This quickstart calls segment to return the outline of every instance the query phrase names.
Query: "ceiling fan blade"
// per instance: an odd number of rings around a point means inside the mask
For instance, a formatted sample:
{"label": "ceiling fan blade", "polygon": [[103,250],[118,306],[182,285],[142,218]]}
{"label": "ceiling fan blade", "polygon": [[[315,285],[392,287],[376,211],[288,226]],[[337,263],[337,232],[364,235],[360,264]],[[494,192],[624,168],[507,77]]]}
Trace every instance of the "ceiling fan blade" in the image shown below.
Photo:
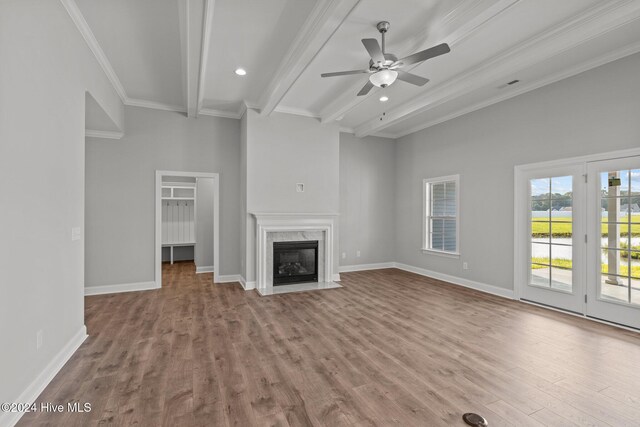
{"label": "ceiling fan blade", "polygon": [[377,62],[384,63],[385,59],[379,44],[376,39],[369,38],[367,39],[362,39],[362,42],[369,54],[373,60],[375,64]]}
{"label": "ceiling fan blade", "polygon": [[401,63],[403,64],[399,66],[405,66],[413,64],[424,61],[428,59],[442,55],[450,52],[450,47],[445,43],[443,43],[430,48],[413,54],[399,60],[391,66]]}
{"label": "ceiling fan blade", "polygon": [[369,81],[367,81],[367,82],[358,93],[357,96],[360,96],[367,95],[374,85]]}
{"label": "ceiling fan blade", "polygon": [[398,79],[417,86],[422,86],[428,82],[429,82],[429,79],[410,73],[400,70],[396,70],[398,73]]}
{"label": "ceiling fan blade", "polygon": [[321,74],[321,77],[330,77],[347,75],[351,75],[365,73],[369,73],[369,70],[354,70],[350,71],[345,71],[337,72],[325,73]]}

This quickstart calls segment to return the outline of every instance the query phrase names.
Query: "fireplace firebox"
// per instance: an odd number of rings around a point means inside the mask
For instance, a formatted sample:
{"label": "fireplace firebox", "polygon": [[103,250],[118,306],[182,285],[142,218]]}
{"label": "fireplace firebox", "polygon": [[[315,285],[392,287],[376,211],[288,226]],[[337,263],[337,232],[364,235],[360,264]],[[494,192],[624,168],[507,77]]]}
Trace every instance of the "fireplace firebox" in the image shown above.
{"label": "fireplace firebox", "polygon": [[314,282],[318,282],[318,241],[297,241],[273,242],[273,286],[297,283]]}

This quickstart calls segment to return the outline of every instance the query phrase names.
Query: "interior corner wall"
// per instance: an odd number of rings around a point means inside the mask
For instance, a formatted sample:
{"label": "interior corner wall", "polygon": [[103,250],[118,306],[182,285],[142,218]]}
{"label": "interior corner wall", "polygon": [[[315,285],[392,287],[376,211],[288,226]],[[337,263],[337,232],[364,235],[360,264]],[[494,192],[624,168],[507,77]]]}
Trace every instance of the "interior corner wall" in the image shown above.
{"label": "interior corner wall", "polygon": [[240,219],[240,120],[212,117],[187,118],[184,114],[136,107],[125,107],[126,126],[124,138],[117,140],[104,140],[87,138],[86,163],[86,249],[86,268],[85,283],[87,287],[106,285],[153,282],[155,273],[155,170],[219,173],[220,185],[220,263],[218,275],[236,275],[240,272],[239,251]]}
{"label": "interior corner wall", "polygon": [[[60,1],[38,0],[8,0],[0,2],[0,178],[2,184],[0,194],[0,221],[3,225],[0,249],[0,334],[3,340],[0,355],[0,402],[24,402],[34,397],[85,337],[84,318],[84,239],[71,241],[71,228],[84,228],[85,94],[88,90],[118,124],[122,124],[122,103]],[[13,424],[15,413],[0,413],[0,425]],[[38,350],[36,336],[42,330],[42,345]]]}
{"label": "interior corner wall", "polygon": [[[514,243],[514,166],[519,165],[638,147],[640,143],[640,84],[638,78],[640,67],[640,54],[636,54],[461,117],[398,139],[396,150],[396,241],[397,261],[409,265],[507,289],[513,289]],[[460,260],[422,253],[422,179],[460,173]],[[468,262],[469,270],[462,270],[463,261]]]}
{"label": "interior corner wall", "polygon": [[243,280],[246,280],[247,276],[247,260],[248,256],[247,249],[247,227],[249,227],[249,216],[247,210],[247,114],[245,113],[242,117],[240,122],[240,201],[241,207],[240,218],[241,222],[240,231],[240,274]]}
{"label": "interior corner wall", "polygon": [[[245,114],[246,124],[246,170],[247,194],[246,277],[247,281],[255,281],[255,221],[249,214],[257,212],[286,213],[339,213],[340,204],[339,189],[339,128],[337,124],[321,124],[317,119],[275,112],[268,116],[263,116],[249,108]],[[296,192],[296,183],[304,183],[305,188],[304,192]],[[338,272],[338,257],[335,257],[334,271]],[[339,242],[336,238],[334,252],[338,254]],[[339,236],[339,224],[336,231]]]}
{"label": "interior corner wall", "polygon": [[340,133],[340,266],[385,263],[395,261],[395,140],[371,136],[363,138],[359,138],[347,133]]}

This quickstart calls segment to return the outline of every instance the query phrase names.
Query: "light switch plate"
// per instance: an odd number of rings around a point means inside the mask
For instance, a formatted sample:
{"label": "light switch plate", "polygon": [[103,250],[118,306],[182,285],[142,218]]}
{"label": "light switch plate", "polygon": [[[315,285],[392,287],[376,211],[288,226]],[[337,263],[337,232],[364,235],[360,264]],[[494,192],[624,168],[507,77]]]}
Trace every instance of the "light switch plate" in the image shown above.
{"label": "light switch plate", "polygon": [[73,227],[71,231],[71,239],[72,241],[76,241],[81,239],[81,228],[79,227]]}
{"label": "light switch plate", "polygon": [[296,191],[299,192],[304,192],[304,183],[297,183],[296,186]]}

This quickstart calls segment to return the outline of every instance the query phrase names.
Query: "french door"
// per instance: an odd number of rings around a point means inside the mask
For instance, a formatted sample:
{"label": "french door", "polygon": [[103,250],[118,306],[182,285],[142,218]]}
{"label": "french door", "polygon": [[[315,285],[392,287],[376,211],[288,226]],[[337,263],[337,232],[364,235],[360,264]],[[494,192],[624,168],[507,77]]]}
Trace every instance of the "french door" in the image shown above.
{"label": "french door", "polygon": [[587,163],[587,168],[589,180],[587,201],[588,205],[588,225],[587,302],[586,313],[589,316],[640,329],[640,156]]}
{"label": "french door", "polygon": [[518,179],[516,185],[517,214],[516,229],[517,240],[516,247],[516,285],[520,298],[526,300],[582,314],[584,306],[584,165],[577,164],[569,166],[540,168],[524,172]]}

